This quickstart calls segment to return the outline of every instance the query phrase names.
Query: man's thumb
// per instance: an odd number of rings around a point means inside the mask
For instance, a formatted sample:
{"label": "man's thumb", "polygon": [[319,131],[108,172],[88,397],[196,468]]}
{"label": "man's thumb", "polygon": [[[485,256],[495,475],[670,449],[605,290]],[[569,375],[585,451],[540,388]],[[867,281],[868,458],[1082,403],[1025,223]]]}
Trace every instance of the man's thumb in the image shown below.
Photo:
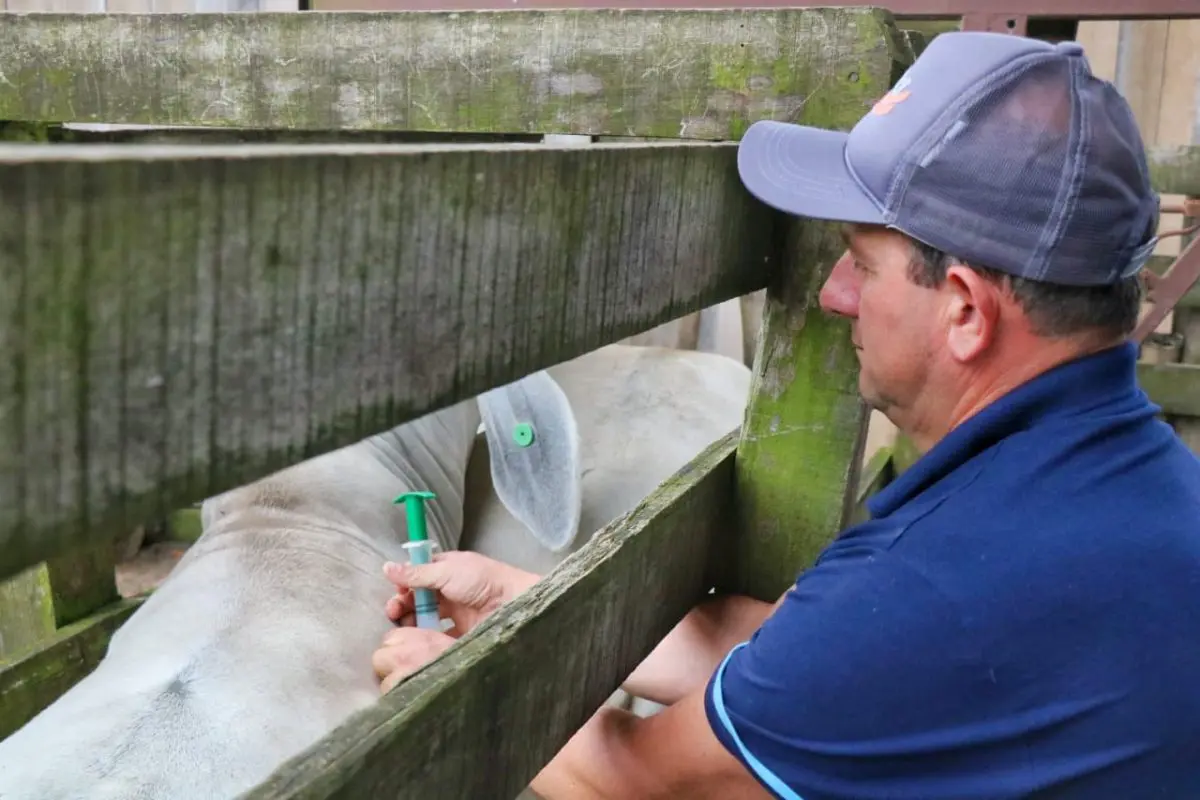
{"label": "man's thumb", "polygon": [[388,580],[400,587],[407,588],[422,588],[440,590],[445,584],[448,577],[443,565],[436,562],[421,565],[401,564],[390,561],[384,564],[384,573]]}

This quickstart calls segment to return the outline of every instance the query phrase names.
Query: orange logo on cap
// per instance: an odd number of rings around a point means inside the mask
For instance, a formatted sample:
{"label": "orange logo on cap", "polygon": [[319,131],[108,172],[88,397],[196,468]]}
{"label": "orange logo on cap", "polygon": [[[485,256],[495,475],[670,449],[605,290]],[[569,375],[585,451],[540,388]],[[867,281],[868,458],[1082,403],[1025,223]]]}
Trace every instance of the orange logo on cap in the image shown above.
{"label": "orange logo on cap", "polygon": [[908,90],[897,92],[894,90],[890,91],[874,104],[870,113],[876,115],[885,115],[891,112],[896,105],[906,100],[910,94]]}

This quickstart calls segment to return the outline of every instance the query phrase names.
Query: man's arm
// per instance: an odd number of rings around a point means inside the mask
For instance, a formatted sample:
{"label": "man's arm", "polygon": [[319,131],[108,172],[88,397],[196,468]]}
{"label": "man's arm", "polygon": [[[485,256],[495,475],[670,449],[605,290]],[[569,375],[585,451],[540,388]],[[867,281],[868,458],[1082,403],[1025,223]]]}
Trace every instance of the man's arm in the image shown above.
{"label": "man's arm", "polygon": [[721,596],[708,600],[689,612],[627,679],[621,688],[634,695],[670,706],[647,719],[606,705],[590,718],[530,785],[534,794],[543,800],[619,798],[766,798],[771,796],[713,734],[705,709],[706,685],[719,663],[734,646],[750,637],[786,600],[786,592],[773,604],[738,595]]}
{"label": "man's arm", "polygon": [[721,660],[734,646],[750,637],[783,601],[786,593],[773,604],[740,595],[719,596],[701,603],[681,620],[622,684],[622,689],[632,695],[665,705],[671,705],[698,688],[702,688]]}
{"label": "man's arm", "polygon": [[979,644],[964,628],[957,608],[926,575],[892,553],[861,548],[834,555],[804,573],[750,640],[733,647],[704,686],[691,689],[681,701],[646,719],[607,708],[593,716],[534,780],[531,788],[547,800],[598,800],[602,798],[763,798],[769,786],[778,797],[878,800],[899,795],[946,799],[985,790],[988,776],[977,766],[1006,748],[1021,759],[1020,743],[1012,747],[983,716],[979,699],[996,685],[988,664],[979,660]]}
{"label": "man's arm", "polygon": [[658,714],[645,719],[616,708],[603,707],[574,735],[530,785],[534,793],[545,800],[609,800],[672,798],[686,797],[701,800],[708,798],[770,798],[769,794],[715,737],[705,714],[704,684]]}

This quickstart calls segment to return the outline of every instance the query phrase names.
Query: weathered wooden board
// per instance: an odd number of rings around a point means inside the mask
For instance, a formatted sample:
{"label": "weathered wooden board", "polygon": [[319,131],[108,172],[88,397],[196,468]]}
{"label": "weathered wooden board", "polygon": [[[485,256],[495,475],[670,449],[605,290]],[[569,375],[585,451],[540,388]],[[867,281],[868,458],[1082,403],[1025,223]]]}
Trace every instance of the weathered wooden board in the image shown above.
{"label": "weathered wooden board", "polygon": [[115,578],[115,547],[113,542],[103,540],[63,553],[8,578],[0,579],[0,661],[23,653],[60,628],[83,618],[119,598]]}
{"label": "weathered wooden board", "polygon": [[[736,554],[719,586],[764,600],[775,600],[853,517],[868,412],[857,391],[858,362],[846,322],[823,312],[817,304],[819,289],[845,247],[835,224],[788,219],[776,228],[782,265],[767,290],[750,399],[736,463],[738,534]],[[911,43],[898,36],[890,41],[891,64],[870,66],[876,73],[856,81],[840,80],[829,87],[848,101],[821,119],[820,127],[847,131],[859,121],[873,94],[867,87],[890,82],[914,57]]]}
{"label": "weathered wooden board", "polygon": [[10,146],[0,151],[0,349],[7,355],[0,363],[0,575],[8,575],[66,548],[115,536],[194,501],[711,304],[761,289],[775,265],[771,231],[778,220],[745,191],[737,176],[733,144],[673,143],[559,148],[545,145],[274,147]]}
{"label": "weathered wooden board", "polygon": [[892,447],[885,446],[876,451],[863,467],[858,484],[855,502],[850,521],[855,524],[868,520],[871,514],[865,503],[894,480],[897,474]]}
{"label": "weathered wooden board", "polygon": [[1160,193],[1200,196],[1200,146],[1194,145],[1170,146],[1166,145],[1149,146],[1147,153],[1152,185]]}
{"label": "weathered wooden board", "polygon": [[683,616],[706,595],[711,562],[722,559],[730,529],[735,431],[713,444],[624,517],[610,525],[538,583],[454,645],[444,655],[393,689],[375,706],[356,715],[309,750],[279,768],[268,780],[246,795],[247,800],[271,798],[316,798],[431,797],[512,800]]}
{"label": "weathered wooden board", "polygon": [[142,602],[142,597],[115,602],[94,614],[53,633],[35,648],[14,659],[0,661],[0,740],[13,733],[93,670],[100,662],[114,633]]}
{"label": "weathered wooden board", "polygon": [[[1184,309],[1200,308],[1200,283],[1192,286],[1176,303],[1175,308]],[[1152,256],[1147,265],[1148,269],[1155,274],[1162,275],[1175,263],[1177,257],[1166,255]]]}
{"label": "weathered wooden board", "polygon": [[55,631],[55,619],[52,595],[45,565],[38,564],[0,581],[0,659],[9,659],[28,651]]}
{"label": "weathered wooden board", "polygon": [[733,581],[722,586],[765,600],[775,600],[852,518],[869,413],[857,390],[858,363],[847,321],[825,313],[817,306],[817,292],[845,246],[833,225],[797,222],[786,226],[785,254],[790,255],[778,282],[769,286],[748,411],[738,452],[738,548]]}
{"label": "weathered wooden board", "polygon": [[852,106],[862,114],[861,97],[846,97],[835,87],[856,77],[868,95],[882,96],[888,84],[877,79],[890,58],[888,39],[896,33],[888,13],[868,8],[778,10],[604,10],[190,15],[186,14],[35,14],[6,16],[0,26],[0,119],[310,129],[403,129],[435,131],[601,133],[636,136],[735,138],[755,119],[815,120]]}

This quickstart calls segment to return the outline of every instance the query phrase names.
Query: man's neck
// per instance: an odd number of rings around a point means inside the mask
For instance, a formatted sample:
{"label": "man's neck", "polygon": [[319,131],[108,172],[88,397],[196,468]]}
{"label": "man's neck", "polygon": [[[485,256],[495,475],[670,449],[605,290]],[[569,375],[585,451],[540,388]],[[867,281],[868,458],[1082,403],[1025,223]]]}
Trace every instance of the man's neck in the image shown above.
{"label": "man's neck", "polygon": [[898,423],[898,428],[909,438],[920,453],[925,453],[953,430],[1005,395],[1055,367],[1120,344],[1116,339],[1043,339],[1031,344],[1022,342],[994,354],[990,360],[964,373],[957,385],[939,391],[939,396],[952,399],[950,403],[909,427]]}

